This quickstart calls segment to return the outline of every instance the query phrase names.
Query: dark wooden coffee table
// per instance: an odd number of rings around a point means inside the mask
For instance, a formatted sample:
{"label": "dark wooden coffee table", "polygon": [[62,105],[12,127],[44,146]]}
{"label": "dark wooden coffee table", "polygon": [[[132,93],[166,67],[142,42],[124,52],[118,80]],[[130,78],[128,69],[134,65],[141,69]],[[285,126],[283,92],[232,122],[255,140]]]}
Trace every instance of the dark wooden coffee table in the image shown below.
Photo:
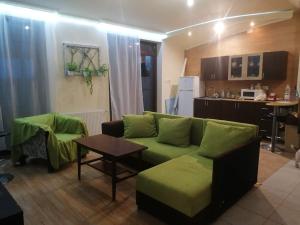
{"label": "dark wooden coffee table", "polygon": [[[124,139],[101,134],[97,135],[91,136],[78,139],[74,140],[77,144],[77,153],[78,175],[78,179],[81,180],[81,165],[87,164],[93,168],[98,170],[112,177],[112,199],[115,200],[116,196],[116,184],[119,182],[134,176],[136,175],[138,171],[129,168],[121,164],[120,160],[130,155],[137,154],[141,163],[142,159],[142,151],[148,148],[145,146],[133,143]],[[92,151],[101,155],[101,157],[90,160],[86,160],[82,162],[81,156],[81,152],[82,148],[86,148]]]}

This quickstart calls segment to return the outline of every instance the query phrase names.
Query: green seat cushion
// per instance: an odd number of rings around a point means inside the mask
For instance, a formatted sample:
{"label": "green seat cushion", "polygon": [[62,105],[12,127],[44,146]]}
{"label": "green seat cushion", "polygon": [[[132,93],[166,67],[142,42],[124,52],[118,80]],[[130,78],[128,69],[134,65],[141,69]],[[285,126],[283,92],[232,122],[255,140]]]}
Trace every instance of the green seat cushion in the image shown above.
{"label": "green seat cushion", "polygon": [[199,148],[199,146],[193,145],[191,145],[187,147],[179,147],[166,144],[160,143],[156,141],[156,138],[136,138],[132,139],[126,139],[128,140],[138,144],[140,144],[148,147],[149,148],[142,152],[142,159],[154,165],[156,165],[167,161],[171,159],[176,158],[180,156],[194,152],[196,152]]}
{"label": "green seat cushion", "polygon": [[189,146],[190,142],[190,137],[192,121],[191,118],[176,118],[171,119],[167,118],[161,118],[159,121],[159,130],[158,137],[157,141],[161,143],[169,144],[177,146],[184,147]]}
{"label": "green seat cushion", "polygon": [[256,136],[256,126],[250,127],[245,126],[243,127],[226,125],[210,121],[208,121],[206,125],[205,131],[199,150],[199,154],[204,157],[215,158],[227,152],[243,145],[247,143]]}
{"label": "green seat cushion", "polygon": [[[58,164],[61,165],[63,165],[69,162],[75,161],[77,157],[77,146],[75,142],[72,140],[74,140],[83,136],[79,134],[54,133],[57,139],[57,143],[55,145],[59,150],[59,154],[54,158],[56,159]],[[81,154],[83,155],[87,154],[88,150],[84,149],[82,149]],[[49,153],[51,154],[54,152],[53,150]]]}
{"label": "green seat cushion", "polygon": [[156,126],[154,116],[150,114],[146,114],[148,115],[126,115],[123,117],[124,127],[124,137],[127,138],[151,137],[157,136]]}
{"label": "green seat cushion", "polygon": [[147,195],[152,198],[190,217],[194,216],[199,212],[210,204],[211,200],[212,169],[213,161],[210,159],[202,157],[196,154],[189,154],[169,161],[139,173],[137,177],[137,191]]}
{"label": "green seat cushion", "polygon": [[58,140],[58,141],[65,142],[71,141],[79,138],[83,136],[80,134],[76,134],[60,133],[55,133],[55,135]]}

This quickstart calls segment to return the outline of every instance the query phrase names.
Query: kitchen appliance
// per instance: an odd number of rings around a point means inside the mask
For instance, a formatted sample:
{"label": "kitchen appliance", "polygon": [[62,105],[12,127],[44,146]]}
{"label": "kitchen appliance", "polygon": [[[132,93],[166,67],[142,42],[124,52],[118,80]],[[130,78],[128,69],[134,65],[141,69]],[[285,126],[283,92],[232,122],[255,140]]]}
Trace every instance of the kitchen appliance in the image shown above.
{"label": "kitchen appliance", "polygon": [[184,77],[180,77],[179,81],[178,92],[178,115],[187,116],[193,116],[193,99],[197,97],[204,97],[205,93],[205,86],[203,81],[200,81],[199,76],[186,76]]}
{"label": "kitchen appliance", "polygon": [[265,92],[261,89],[241,89],[241,98],[244,99],[250,100],[254,100],[259,96],[265,94]]}

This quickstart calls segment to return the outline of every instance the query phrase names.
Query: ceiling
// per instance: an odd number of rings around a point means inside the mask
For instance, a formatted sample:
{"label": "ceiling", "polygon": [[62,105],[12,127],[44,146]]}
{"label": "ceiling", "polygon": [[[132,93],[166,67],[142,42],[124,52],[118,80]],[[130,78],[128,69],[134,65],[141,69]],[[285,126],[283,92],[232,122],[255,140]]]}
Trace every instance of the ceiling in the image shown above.
{"label": "ceiling", "polygon": [[293,9],[299,4],[299,0],[195,0],[194,6],[190,8],[186,6],[186,0],[99,0],[14,0],[14,2],[55,10],[60,13],[92,19],[103,20],[140,28],[152,31],[162,32],[166,32],[205,21],[228,16],[261,12],[278,10]]}
{"label": "ceiling", "polygon": [[[285,11],[287,12],[282,12],[274,14],[263,15],[259,16],[252,16],[240,18],[232,20],[227,20],[223,22],[225,27],[224,31],[219,37],[215,32],[213,28],[215,23],[210,23],[196,27],[192,29],[188,29],[180,32],[176,32],[176,34],[170,37],[169,37],[168,41],[175,43],[181,47],[181,48],[186,49],[192,48],[196,46],[205,44],[211,42],[216,42],[219,38],[223,38],[244,32],[251,32],[250,22],[255,22],[255,26],[252,30],[262,26],[282,21],[287,20],[293,17],[293,11]],[[193,34],[191,36],[187,36],[188,32],[190,32]]]}

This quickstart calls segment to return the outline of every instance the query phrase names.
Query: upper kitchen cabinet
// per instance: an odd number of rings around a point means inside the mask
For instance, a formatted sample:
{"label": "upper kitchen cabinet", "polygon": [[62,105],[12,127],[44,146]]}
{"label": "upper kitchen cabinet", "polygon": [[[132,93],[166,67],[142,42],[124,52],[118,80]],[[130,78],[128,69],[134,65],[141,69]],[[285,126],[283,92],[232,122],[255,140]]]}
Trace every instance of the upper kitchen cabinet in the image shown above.
{"label": "upper kitchen cabinet", "polygon": [[206,58],[201,58],[201,73],[205,81],[206,80],[271,80],[285,80],[287,75],[288,51],[277,51],[275,52],[269,52],[239,55],[218,57]]}
{"label": "upper kitchen cabinet", "polygon": [[229,56],[221,56],[223,57],[219,57],[205,58],[201,59],[201,73],[205,81],[206,80],[227,80],[228,72],[228,68]]}
{"label": "upper kitchen cabinet", "polygon": [[257,54],[252,54],[235,56],[231,56],[229,60],[228,80],[261,80],[262,78],[263,54],[261,53],[255,53]]}
{"label": "upper kitchen cabinet", "polygon": [[276,52],[267,52],[263,53],[263,80],[285,80],[287,75],[288,51],[278,51]]}
{"label": "upper kitchen cabinet", "polygon": [[263,54],[251,54],[246,56],[246,80],[260,80],[262,79],[263,69]]}
{"label": "upper kitchen cabinet", "polygon": [[242,56],[230,56],[229,61],[228,79],[229,80],[242,80],[244,79],[245,69],[245,57],[241,55]]}

